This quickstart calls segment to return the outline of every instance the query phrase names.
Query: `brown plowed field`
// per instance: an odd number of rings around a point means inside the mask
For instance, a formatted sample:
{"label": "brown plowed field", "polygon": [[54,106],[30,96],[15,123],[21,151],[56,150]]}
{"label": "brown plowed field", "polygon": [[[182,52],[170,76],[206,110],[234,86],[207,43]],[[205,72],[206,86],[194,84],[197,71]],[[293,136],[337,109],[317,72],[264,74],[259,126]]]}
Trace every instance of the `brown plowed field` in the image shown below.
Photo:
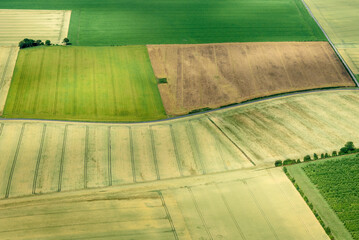
{"label": "brown plowed field", "polygon": [[316,88],[340,86],[356,86],[327,42],[284,42],[278,43],[273,42],[269,43],[235,43],[188,45],[147,45],[149,54],[156,77],[161,78],[167,78],[168,83],[158,85],[167,114],[172,115],[186,114],[192,110],[208,107],[215,108],[233,103],[240,102],[250,99],[286,92]]}

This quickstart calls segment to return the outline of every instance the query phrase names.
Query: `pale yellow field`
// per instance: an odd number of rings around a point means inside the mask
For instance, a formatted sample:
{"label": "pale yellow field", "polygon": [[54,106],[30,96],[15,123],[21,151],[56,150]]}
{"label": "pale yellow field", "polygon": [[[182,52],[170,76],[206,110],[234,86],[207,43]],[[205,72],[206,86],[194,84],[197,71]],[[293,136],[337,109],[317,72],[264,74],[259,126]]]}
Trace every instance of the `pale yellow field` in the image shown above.
{"label": "pale yellow field", "polygon": [[137,183],[215,173],[258,166],[272,166],[276,159],[301,158],[308,154],[338,151],[348,140],[359,144],[359,133],[357,135],[359,91],[353,90],[334,90],[322,92],[301,94],[264,101],[206,114],[159,122],[135,124],[119,124],[50,122],[0,120],[0,198],[7,198],[60,191],[71,191],[84,189]]}
{"label": "pale yellow field", "polygon": [[0,9],[0,45],[4,45],[17,46],[20,41],[26,38],[37,40],[39,39],[43,41],[48,40],[55,44],[61,44],[63,39],[67,37],[71,14],[71,11],[49,10],[16,10]]}
{"label": "pale yellow field", "polygon": [[2,115],[4,107],[8,93],[16,61],[18,53],[18,48],[16,47],[6,47],[0,46],[0,115]]}
{"label": "pale yellow field", "polygon": [[96,190],[89,190],[77,192],[56,194],[5,200],[0,201],[0,239],[138,239],[237,239],[256,240],[261,239],[272,240],[325,240],[329,239],[309,208],[280,168],[268,170],[243,170],[227,173],[187,178],[168,180],[158,182]]}
{"label": "pale yellow field", "polygon": [[286,92],[317,88],[344,86],[356,86],[328,42],[264,42],[262,43],[234,43],[187,45],[151,45],[147,46],[152,65],[156,76],[160,78],[166,78],[168,83],[159,85],[161,96],[168,115],[183,115],[193,110],[207,107],[214,108],[255,98]]}
{"label": "pale yellow field", "polygon": [[359,74],[359,13],[358,15],[359,7],[359,1],[343,0],[339,1],[335,0],[304,0],[316,18],[340,53],[351,69],[355,74]]}

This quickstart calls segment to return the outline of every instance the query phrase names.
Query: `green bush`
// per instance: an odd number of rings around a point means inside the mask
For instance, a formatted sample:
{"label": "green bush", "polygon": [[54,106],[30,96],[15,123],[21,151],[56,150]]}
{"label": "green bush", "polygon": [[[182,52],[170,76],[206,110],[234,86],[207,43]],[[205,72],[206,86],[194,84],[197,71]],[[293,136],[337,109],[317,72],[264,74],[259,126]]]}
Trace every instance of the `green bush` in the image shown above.
{"label": "green bush", "polygon": [[281,166],[283,165],[282,160],[276,160],[274,164],[275,164],[276,167]]}
{"label": "green bush", "polygon": [[307,162],[312,160],[310,156],[311,155],[306,155],[303,159],[304,162]]}
{"label": "green bush", "polygon": [[283,163],[284,167],[286,165],[291,165],[296,163],[296,160],[288,159],[284,160]]}
{"label": "green bush", "polygon": [[316,160],[318,159],[318,156],[315,152],[313,155],[313,159]]}

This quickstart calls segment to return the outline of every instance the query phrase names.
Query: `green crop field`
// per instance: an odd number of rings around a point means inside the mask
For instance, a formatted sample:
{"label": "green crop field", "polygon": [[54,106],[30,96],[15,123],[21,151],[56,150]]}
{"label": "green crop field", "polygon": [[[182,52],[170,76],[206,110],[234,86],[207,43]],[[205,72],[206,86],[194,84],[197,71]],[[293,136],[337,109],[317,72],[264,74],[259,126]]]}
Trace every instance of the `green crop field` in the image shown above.
{"label": "green crop field", "polygon": [[[359,239],[359,178],[358,174],[359,168],[359,155],[343,156],[331,159],[292,166],[287,168],[291,175],[302,189],[304,193],[312,203],[329,227],[332,228],[333,234],[337,239]],[[317,196],[319,192],[321,196]]]}
{"label": "green crop field", "polygon": [[151,66],[146,48],[142,46],[124,47],[44,47],[21,50],[18,58],[3,115],[6,118],[64,119],[65,120],[100,121],[136,121],[166,118],[160,95],[157,86],[157,82]]}
{"label": "green crop field", "polygon": [[181,0],[165,1],[125,0],[87,0],[75,1],[65,0],[61,1],[53,0],[40,0],[36,1],[18,0],[1,0],[0,8],[9,9],[15,8],[22,9],[39,9],[72,10],[69,34],[70,40],[76,45],[113,45],[191,43],[274,41],[307,41],[326,40],[322,33],[299,0],[287,0],[269,1],[253,0],[249,1],[241,0],[233,0],[219,1],[215,0],[199,1]]}

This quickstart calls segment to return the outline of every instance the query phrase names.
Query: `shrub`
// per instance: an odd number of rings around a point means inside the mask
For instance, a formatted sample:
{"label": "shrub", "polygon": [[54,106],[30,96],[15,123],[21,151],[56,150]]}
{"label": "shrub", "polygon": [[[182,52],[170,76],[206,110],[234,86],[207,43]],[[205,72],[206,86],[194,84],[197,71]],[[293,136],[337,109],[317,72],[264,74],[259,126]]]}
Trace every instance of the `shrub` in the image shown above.
{"label": "shrub", "polygon": [[321,157],[322,160],[325,156],[322,152]]}
{"label": "shrub", "polygon": [[283,165],[291,165],[296,163],[296,160],[288,159],[287,159],[283,161]]}
{"label": "shrub", "polygon": [[51,41],[50,40],[46,40],[45,43],[45,45],[50,46],[51,45]]}
{"label": "shrub", "polygon": [[325,153],[324,157],[327,158],[329,157],[329,154],[327,153]]}
{"label": "shrub", "polygon": [[283,165],[282,160],[276,160],[274,164],[275,164],[276,167],[281,166]]}
{"label": "shrub", "polygon": [[310,156],[311,155],[307,155],[303,158],[304,162],[311,161],[312,160]]}
{"label": "shrub", "polygon": [[332,154],[332,156],[337,156],[337,151],[333,151]]}
{"label": "shrub", "polygon": [[71,45],[70,40],[68,38],[64,38],[63,41],[64,44],[65,42],[65,45]]}
{"label": "shrub", "polygon": [[296,163],[301,163],[300,159],[297,159]]}
{"label": "shrub", "polygon": [[348,150],[348,152],[351,152],[355,150],[356,149],[353,143],[353,142],[350,141],[346,143],[344,147],[346,147]]}
{"label": "shrub", "polygon": [[159,78],[158,81],[159,84],[168,83],[167,80],[167,78]]}
{"label": "shrub", "polygon": [[313,159],[316,160],[318,159],[318,156],[315,152],[313,155]]}

